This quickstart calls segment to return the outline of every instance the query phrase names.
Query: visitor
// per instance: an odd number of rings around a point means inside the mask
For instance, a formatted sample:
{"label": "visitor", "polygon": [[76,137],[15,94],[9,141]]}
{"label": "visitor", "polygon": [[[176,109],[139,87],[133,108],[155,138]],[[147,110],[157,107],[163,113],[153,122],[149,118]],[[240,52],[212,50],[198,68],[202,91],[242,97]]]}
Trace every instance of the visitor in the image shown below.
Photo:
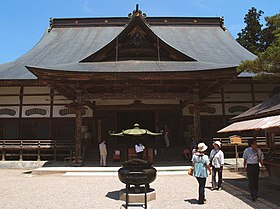
{"label": "visitor", "polygon": [[[212,190],[216,189],[220,191],[221,190],[222,180],[222,174],[224,162],[224,154],[222,150],[221,149],[221,142],[219,141],[215,141],[213,144],[214,149],[211,150],[210,155],[210,164],[212,168],[212,185],[211,190]],[[216,175],[218,172],[218,184],[216,180]]]}
{"label": "visitor", "polygon": [[136,144],[135,145],[135,151],[137,155],[138,160],[139,159],[143,159],[143,154],[145,147],[144,145],[139,142]]}
{"label": "visitor", "polygon": [[249,146],[244,150],[243,156],[244,162],[244,172],[248,171],[247,172],[247,175],[251,197],[253,201],[256,201],[257,197],[258,190],[259,172],[260,169],[259,164],[260,163],[263,170],[264,162],[263,164],[264,156],[260,149],[258,148],[257,143],[255,139],[247,141]]}
{"label": "visitor", "polygon": [[107,153],[107,149],[105,140],[101,140],[103,141],[99,144],[100,160],[100,166],[104,167],[107,166],[106,161]]}
{"label": "visitor", "polygon": [[206,203],[205,194],[205,189],[206,179],[208,175],[207,170],[208,170],[210,175],[211,175],[211,171],[209,163],[209,157],[203,153],[207,150],[208,147],[202,142],[197,145],[197,152],[193,155],[192,160],[194,168],[193,175],[194,176],[195,176],[199,184],[199,193],[198,204],[204,204]]}
{"label": "visitor", "polygon": [[170,130],[166,124],[164,127],[164,134],[165,146],[168,147],[170,146]]}

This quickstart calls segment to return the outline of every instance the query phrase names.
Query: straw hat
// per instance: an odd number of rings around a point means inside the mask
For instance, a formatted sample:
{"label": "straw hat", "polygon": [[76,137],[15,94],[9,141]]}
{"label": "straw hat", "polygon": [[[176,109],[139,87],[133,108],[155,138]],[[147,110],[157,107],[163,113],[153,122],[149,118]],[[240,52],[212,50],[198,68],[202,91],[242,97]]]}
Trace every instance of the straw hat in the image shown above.
{"label": "straw hat", "polygon": [[207,150],[207,148],[208,148],[206,144],[202,142],[203,143],[199,143],[198,146],[198,151],[201,152],[205,152],[203,151]]}
{"label": "straw hat", "polygon": [[221,142],[220,141],[216,141],[212,144],[215,145],[215,144],[218,145],[221,149]]}

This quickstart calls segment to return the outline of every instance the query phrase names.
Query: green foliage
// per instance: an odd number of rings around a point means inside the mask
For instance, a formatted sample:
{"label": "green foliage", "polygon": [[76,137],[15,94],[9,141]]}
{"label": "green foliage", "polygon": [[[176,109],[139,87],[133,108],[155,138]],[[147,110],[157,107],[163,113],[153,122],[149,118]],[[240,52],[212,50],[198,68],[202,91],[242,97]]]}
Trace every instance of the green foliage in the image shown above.
{"label": "green foliage", "polygon": [[237,34],[238,36],[237,41],[244,47],[251,52],[255,54],[258,54],[262,47],[261,41],[262,37],[262,26],[259,21],[261,16],[264,12],[260,10],[258,12],[255,7],[252,7],[249,11],[245,16],[244,21],[246,24],[245,28],[241,30],[241,32]]}
{"label": "green foliage", "polygon": [[257,58],[252,61],[243,61],[237,69],[239,73],[244,71],[248,72],[252,72],[256,74],[255,79],[270,80],[276,81],[280,81],[280,13],[277,14],[270,17],[266,17],[265,20],[267,21],[266,28],[262,30],[262,49],[264,52],[259,53]]}
{"label": "green foliage", "polygon": [[265,51],[276,39],[276,35],[280,33],[280,13],[279,13],[275,15],[270,17],[265,17],[266,23],[266,29],[265,27],[262,31],[262,39],[261,41],[263,46],[262,51]]}
{"label": "green foliage", "polygon": [[256,79],[280,81],[280,34],[278,34],[276,39],[272,45],[268,47],[266,51],[262,53],[259,54],[258,58],[252,61],[243,61],[239,67],[237,68],[238,72],[246,71],[248,72],[252,72],[256,74]]}

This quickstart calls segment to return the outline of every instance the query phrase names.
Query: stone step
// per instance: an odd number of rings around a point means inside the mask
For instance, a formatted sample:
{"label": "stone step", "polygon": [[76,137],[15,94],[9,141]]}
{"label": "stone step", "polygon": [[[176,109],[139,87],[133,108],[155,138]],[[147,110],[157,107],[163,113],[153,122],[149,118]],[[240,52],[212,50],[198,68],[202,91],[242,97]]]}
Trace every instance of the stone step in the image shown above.
{"label": "stone step", "polygon": [[[118,170],[121,168],[119,167],[41,167],[43,168],[39,168],[32,170],[32,175],[36,175],[55,174],[65,174],[66,176],[77,175],[87,176],[96,175],[116,175]],[[171,174],[175,174],[177,171],[177,174],[186,174],[188,169],[191,166],[160,166],[158,167],[154,167],[157,169],[157,173],[160,174],[166,175]]]}

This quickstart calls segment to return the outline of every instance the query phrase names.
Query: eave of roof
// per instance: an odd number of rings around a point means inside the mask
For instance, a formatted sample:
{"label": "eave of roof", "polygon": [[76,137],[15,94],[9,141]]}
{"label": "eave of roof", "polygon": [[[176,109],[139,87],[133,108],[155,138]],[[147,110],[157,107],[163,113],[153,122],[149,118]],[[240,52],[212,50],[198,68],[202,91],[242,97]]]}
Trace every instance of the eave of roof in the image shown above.
{"label": "eave of roof", "polygon": [[276,115],[274,116],[266,117],[255,119],[237,122],[234,123],[218,131],[218,133],[233,132],[241,131],[258,130],[273,128],[280,128],[280,115]]}
{"label": "eave of roof", "polygon": [[180,61],[182,62],[176,61],[147,61],[131,60],[126,61],[110,62],[100,62],[82,63],[84,62],[77,63],[73,63],[61,65],[57,65],[51,66],[52,65],[38,66],[25,66],[28,68],[33,68],[53,70],[60,71],[77,72],[75,73],[84,72],[109,73],[117,72],[118,73],[149,72],[159,73],[170,72],[189,72],[204,71],[219,70],[221,71],[226,69],[230,69],[234,71],[236,66],[233,66],[229,64],[222,64],[202,62],[188,62]]}

